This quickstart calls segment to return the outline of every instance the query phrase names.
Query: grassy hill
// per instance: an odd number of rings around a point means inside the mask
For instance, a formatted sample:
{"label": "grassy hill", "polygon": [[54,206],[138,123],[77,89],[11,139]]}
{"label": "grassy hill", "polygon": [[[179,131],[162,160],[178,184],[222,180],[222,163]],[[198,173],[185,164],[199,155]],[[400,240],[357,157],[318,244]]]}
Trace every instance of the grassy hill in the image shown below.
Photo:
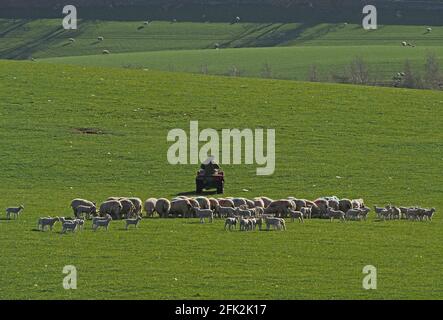
{"label": "grassy hill", "polygon": [[[213,48],[216,43],[223,47],[266,47],[299,45],[320,46],[400,46],[401,41],[407,41],[422,47],[441,46],[443,35],[443,27],[433,27],[432,33],[425,33],[425,26],[381,26],[377,31],[365,31],[358,25],[306,23],[242,23],[238,24],[220,23],[205,23],[154,21],[148,25],[134,21],[98,21],[88,20],[79,22],[77,30],[63,30],[60,19],[45,19],[25,20],[0,19],[0,58],[25,59],[32,57],[36,58],[101,54],[104,48],[114,53],[121,53],[166,50],[201,49]],[[104,41],[98,41],[97,36],[104,36]],[[76,43],[70,43],[68,38],[74,38]]]}
{"label": "grassy hill", "polygon": [[[443,93],[437,92],[255,79],[243,79],[136,70],[73,66],[25,62],[0,61],[0,91],[5,93],[0,102],[1,195],[0,208],[23,203],[26,209],[18,221],[7,221],[0,217],[1,270],[8,270],[8,276],[0,276],[1,298],[98,298],[154,299],[171,298],[199,299],[242,298],[271,299],[338,298],[442,299],[443,282],[438,272],[442,258],[441,218],[443,185],[441,180]],[[432,224],[401,221],[376,222],[372,216],[367,222],[307,221],[304,225],[288,222],[287,232],[225,232],[221,221],[203,225],[192,219],[144,219],[139,230],[124,231],[122,222],[114,221],[109,232],[91,232],[89,224],[83,232],[62,236],[56,232],[34,232],[38,216],[70,216],[69,201],[81,196],[100,202],[112,195],[135,195],[141,197],[171,197],[194,189],[195,165],[173,166],[166,162],[167,132],[174,128],[188,129],[190,120],[199,120],[200,128],[276,128],[276,170],[273,176],[257,177],[252,165],[223,166],[227,176],[226,195],[251,197],[265,195],[275,198],[290,196],[309,198],[333,194],[342,197],[364,197],[369,205],[390,203],[436,207],[437,214]],[[362,267],[373,263],[378,269],[378,290],[367,291],[361,288]],[[79,272],[78,290],[65,291],[62,287],[63,265],[74,264]],[[95,128],[103,134],[90,135],[78,133],[83,128]]]}

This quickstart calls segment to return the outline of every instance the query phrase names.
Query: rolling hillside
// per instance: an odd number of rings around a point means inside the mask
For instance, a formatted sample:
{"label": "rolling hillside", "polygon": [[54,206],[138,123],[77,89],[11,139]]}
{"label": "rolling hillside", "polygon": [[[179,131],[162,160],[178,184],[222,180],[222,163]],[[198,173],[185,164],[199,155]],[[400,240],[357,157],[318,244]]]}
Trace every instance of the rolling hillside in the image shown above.
{"label": "rolling hillside", "polygon": [[[0,101],[1,195],[0,208],[24,203],[26,209],[18,221],[9,221],[0,216],[1,269],[10,271],[0,277],[0,298],[121,299],[164,298],[195,299],[335,299],[339,298],[442,299],[443,282],[438,272],[442,258],[442,185],[443,133],[441,129],[443,93],[437,92],[270,80],[229,78],[153,71],[74,66],[26,62],[0,61],[0,91],[6,93]],[[152,196],[170,198],[194,190],[195,165],[172,166],[166,160],[168,130],[175,128],[189,129],[189,120],[199,120],[200,128],[276,128],[276,168],[274,176],[256,177],[254,165],[223,165],[227,177],[226,196],[269,196],[275,198],[294,196],[311,199],[332,194],[342,197],[363,197],[370,206],[377,204],[419,205],[438,209],[434,222],[375,221],[373,213],[369,221],[344,223],[314,220],[302,224],[288,222],[287,232],[224,232],[222,221],[201,225],[194,219],[144,219],[139,230],[124,231],[122,222],[113,221],[110,231],[93,233],[89,224],[83,232],[62,236],[56,232],[35,232],[37,218],[46,215],[70,216],[69,201],[80,196],[100,202],[109,196],[134,195],[145,199]],[[361,289],[362,266],[373,263],[379,271],[379,289],[368,291]],[[67,291],[62,288],[62,267],[68,264],[76,265],[79,271],[79,289]],[[81,134],[84,128],[95,128],[96,134]]]}

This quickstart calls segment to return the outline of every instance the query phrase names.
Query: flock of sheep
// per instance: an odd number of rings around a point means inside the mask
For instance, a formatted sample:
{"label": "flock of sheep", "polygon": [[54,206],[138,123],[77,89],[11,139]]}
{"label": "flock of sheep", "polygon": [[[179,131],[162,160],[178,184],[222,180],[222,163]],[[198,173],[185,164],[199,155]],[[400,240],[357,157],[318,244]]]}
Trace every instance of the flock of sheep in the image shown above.
{"label": "flock of sheep", "polygon": [[[267,197],[257,197],[253,199],[229,197],[216,199],[202,196],[194,197],[179,196],[171,200],[164,198],[149,198],[143,203],[140,198],[132,197],[110,197],[97,208],[96,203],[85,199],[73,199],[70,206],[74,213],[74,218],[54,217],[43,217],[38,220],[38,226],[39,230],[53,229],[54,224],[59,221],[62,225],[62,233],[82,229],[85,223],[85,219],[92,220],[92,230],[103,228],[107,230],[112,220],[124,220],[127,230],[131,225],[138,227],[144,212],[147,217],[153,217],[155,213],[161,218],[175,217],[190,218],[199,218],[202,224],[206,221],[213,222],[214,218],[225,219],[224,230],[236,229],[238,224],[241,231],[251,231],[266,226],[266,229],[286,230],[286,223],[285,219],[289,218],[293,221],[297,220],[303,224],[305,219],[320,218],[332,220],[337,219],[343,222],[347,220],[366,220],[371,209],[365,206],[363,199],[340,199],[334,196],[330,197],[322,197],[313,201],[291,197],[284,199],[274,200]],[[428,209],[417,207],[400,207],[388,205],[384,207],[374,206],[375,213],[380,220],[408,219],[418,221],[431,221],[436,208]],[[6,208],[6,215],[9,220],[12,214],[16,219],[24,208],[21,204],[19,207]]]}

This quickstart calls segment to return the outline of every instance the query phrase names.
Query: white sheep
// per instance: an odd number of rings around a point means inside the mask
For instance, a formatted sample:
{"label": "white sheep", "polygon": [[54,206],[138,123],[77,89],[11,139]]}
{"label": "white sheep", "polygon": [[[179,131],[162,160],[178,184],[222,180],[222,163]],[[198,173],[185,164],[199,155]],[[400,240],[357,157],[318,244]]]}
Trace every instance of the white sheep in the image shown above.
{"label": "white sheep", "polygon": [[106,49],[105,49],[101,52],[104,54],[110,54],[110,51]]}
{"label": "white sheep", "polygon": [[234,217],[237,210],[231,207],[225,207],[218,205],[217,205],[215,209],[215,213],[221,218],[222,217]]}
{"label": "white sheep", "polygon": [[343,222],[345,222],[345,213],[343,211],[339,210],[333,210],[332,208],[328,208],[328,209],[327,213],[330,220],[332,222],[334,218],[338,218],[339,219]]}
{"label": "white sheep", "polygon": [[207,218],[208,218],[211,223],[213,222],[213,211],[210,209],[204,209],[194,208],[196,214],[199,219],[200,217],[200,223],[204,223],[204,219]]}
{"label": "white sheep", "polygon": [[304,218],[307,219],[307,218],[311,219],[312,213],[312,211],[310,207],[302,207],[301,209],[300,207],[300,212],[302,213]]}
{"label": "white sheep", "polygon": [[75,208],[75,214],[76,218],[80,218],[82,214],[85,214],[88,219],[93,215],[97,213],[96,207],[94,206],[90,206],[80,205]]}
{"label": "white sheep", "polygon": [[109,225],[112,220],[112,217],[109,215],[108,215],[104,218],[106,219],[93,219],[93,222],[92,227],[95,232],[99,227],[104,227],[107,231],[109,226]]}
{"label": "white sheep", "polygon": [[297,211],[290,209],[289,208],[289,212],[291,219],[291,221],[294,222],[296,218],[297,219],[298,219],[300,223],[304,223],[303,217],[303,213],[301,211]]}
{"label": "white sheep", "polygon": [[61,216],[60,221],[62,224],[62,229],[61,233],[63,234],[67,232],[68,231],[74,232],[77,230],[78,222],[77,220],[66,220],[63,216],[62,218]]}
{"label": "white sheep", "polygon": [[225,231],[227,226],[229,230],[232,230],[233,227],[235,230],[237,223],[237,218],[226,218],[224,227]]}
{"label": "white sheep", "polygon": [[75,42],[75,39],[73,38],[69,38],[69,40],[71,43]]}
{"label": "white sheep", "polygon": [[42,231],[45,231],[45,228],[48,227],[52,230],[55,223],[59,221],[60,221],[59,217],[51,218],[53,217],[43,217],[38,219],[38,229]]}
{"label": "white sheep", "polygon": [[104,37],[102,36],[100,36],[96,39],[99,41],[104,41]]}
{"label": "white sheep", "polygon": [[280,230],[286,230],[286,226],[285,221],[283,218],[270,217],[266,217],[265,220],[268,232],[270,230],[270,226],[271,226],[275,229]]}
{"label": "white sheep", "polygon": [[138,225],[139,223],[142,219],[142,217],[138,215],[136,218],[129,219],[125,219],[125,223],[126,223],[125,229],[128,230],[129,226],[130,225],[134,225],[136,229],[137,227],[138,229]]}
{"label": "white sheep", "polygon": [[14,219],[17,219],[22,210],[24,210],[24,206],[22,205],[18,206],[20,207],[10,207],[6,209],[6,218],[9,219],[10,219],[10,215],[12,214],[14,215]]}

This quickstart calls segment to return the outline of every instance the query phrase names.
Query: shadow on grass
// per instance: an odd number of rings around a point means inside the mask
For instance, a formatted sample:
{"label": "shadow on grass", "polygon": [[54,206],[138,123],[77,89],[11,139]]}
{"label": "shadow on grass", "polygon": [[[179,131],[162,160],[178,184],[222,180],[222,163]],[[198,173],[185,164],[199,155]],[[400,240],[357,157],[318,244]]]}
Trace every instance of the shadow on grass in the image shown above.
{"label": "shadow on grass", "polygon": [[215,191],[203,191],[202,193],[198,193],[195,190],[191,191],[178,193],[175,195],[180,196],[197,196],[214,195],[218,193]]}

